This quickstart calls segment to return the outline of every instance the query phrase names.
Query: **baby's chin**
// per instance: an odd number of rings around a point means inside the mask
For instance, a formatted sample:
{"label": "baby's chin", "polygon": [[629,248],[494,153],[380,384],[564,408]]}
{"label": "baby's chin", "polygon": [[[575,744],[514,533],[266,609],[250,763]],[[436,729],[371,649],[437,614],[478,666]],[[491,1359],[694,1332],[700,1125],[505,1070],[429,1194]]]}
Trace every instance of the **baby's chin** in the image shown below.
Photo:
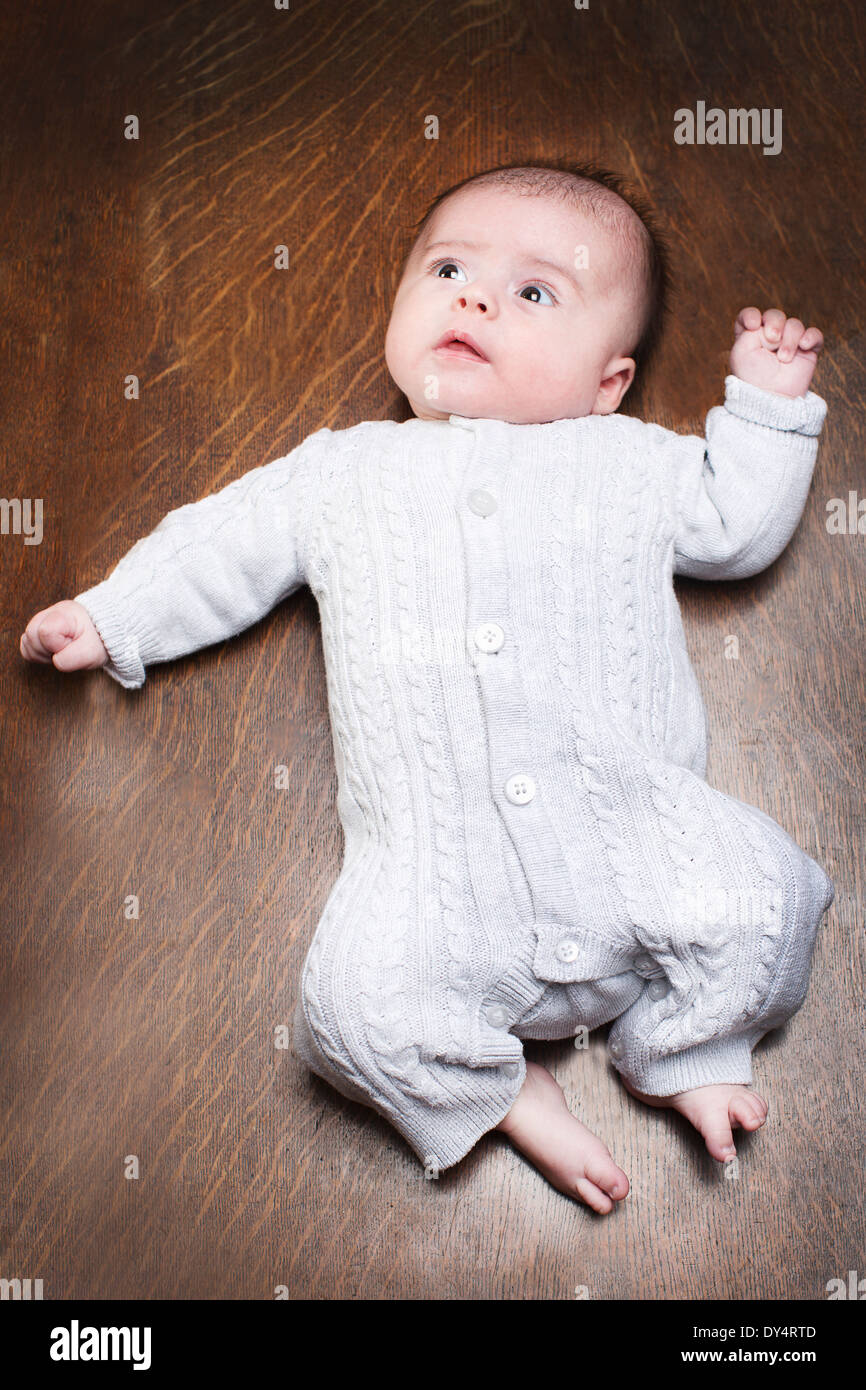
{"label": "baby's chin", "polygon": [[407,396],[414,414],[420,418],[440,418],[446,421],[452,414],[464,418],[492,419],[515,424],[544,424],[563,417],[550,410],[539,408],[537,399],[522,401],[512,399],[505,403],[493,397],[487,397],[482,394],[445,392],[438,398],[427,401]]}
{"label": "baby's chin", "polygon": [[464,418],[485,418],[516,424],[544,424],[564,418],[573,418],[577,408],[576,401],[540,401],[540,392],[536,389],[521,394],[498,384],[498,389],[492,389],[479,379],[479,369],[473,366],[467,368],[464,379],[458,380],[444,372],[438,377],[438,395],[427,398],[418,386],[429,381],[429,367],[425,365],[424,370],[411,374],[411,381],[402,373],[400,381],[392,377],[405,396],[413,412],[418,418],[447,420],[452,414]]}
{"label": "baby's chin", "polygon": [[566,418],[573,418],[575,410],[579,407],[575,401],[540,401],[538,391],[522,396],[512,391],[486,392],[482,389],[452,390],[441,390],[439,399],[430,401],[429,406],[436,410],[442,411],[445,419],[452,414],[466,418],[487,418],[514,424],[544,424]]}

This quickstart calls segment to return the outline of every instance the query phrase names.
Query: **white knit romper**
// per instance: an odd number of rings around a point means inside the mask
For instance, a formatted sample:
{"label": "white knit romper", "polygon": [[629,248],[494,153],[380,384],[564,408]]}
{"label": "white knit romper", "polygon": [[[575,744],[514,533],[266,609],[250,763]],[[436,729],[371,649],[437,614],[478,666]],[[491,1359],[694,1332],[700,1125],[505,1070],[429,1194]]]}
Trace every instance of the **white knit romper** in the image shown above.
{"label": "white knit romper", "polygon": [[319,602],[345,856],[303,963],[294,1020],[295,1054],[339,1091],[385,1115],[429,1171],[455,1164],[509,1111],[526,1077],[522,1039],[557,1039],[613,1021],[607,1042],[612,1063],[639,1090],[660,1096],[718,1081],[750,1083],[752,1047],[804,1003],[817,927],[835,892],[826,872],[766,813],[706,784],[707,724],[672,582],[675,573],[711,580],[748,577],[772,563],[789,542],[805,506],[827,405],[814,392],[791,400],[727,377],[725,404],[709,410],[704,439],[615,414],[529,425],[465,418],[373,422],[314,433],[289,454],[172,513],[125,557],[106,581],[81,594],[113,660],[107,673],[131,688],[144,682],[144,667],[231,636],[306,582]]}

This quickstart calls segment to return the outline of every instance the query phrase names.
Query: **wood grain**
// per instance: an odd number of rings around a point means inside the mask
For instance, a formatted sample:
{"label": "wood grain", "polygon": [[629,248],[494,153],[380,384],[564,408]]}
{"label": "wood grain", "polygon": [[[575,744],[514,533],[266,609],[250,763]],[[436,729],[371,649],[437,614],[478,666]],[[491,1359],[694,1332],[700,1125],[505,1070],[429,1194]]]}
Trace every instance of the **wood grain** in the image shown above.
{"label": "wood grain", "polygon": [[[864,1236],[863,752],[865,536],[827,533],[826,501],[866,491],[863,409],[863,16],[852,3],[618,0],[580,12],[564,3],[297,3],[284,13],[249,0],[70,3],[6,13],[0,89],[4,496],[44,499],[42,544],[2,535],[2,757],[0,1274],[44,1279],[46,1298],[270,1299],[279,1284],[295,1299],[571,1299],[582,1284],[591,1299],[823,1299],[827,1280],[866,1267]],[[290,1024],[302,960],[340,864],[342,845],[316,602],[306,588],[236,640],[150,671],[144,689],[129,693],[99,674],[67,676],[22,662],[17,639],[33,613],[96,582],[167,512],[286,452],[314,429],[408,415],[382,359],[388,308],[411,226],[438,190],[492,163],[593,157],[626,175],[655,205],[674,249],[675,312],[653,373],[623,408],[683,432],[702,433],[705,411],[720,400],[734,317],[742,305],[777,306],[823,328],[828,344],[814,384],[830,405],[812,492],[792,545],[768,571],[740,583],[677,582],[690,648],[710,713],[710,783],[767,811],[829,870],[838,892],[817,943],[810,994],[799,1015],[755,1051],[755,1085],[771,1105],[764,1130],[738,1139],[739,1178],[728,1181],[683,1119],[629,1098],[607,1061],[602,1029],[583,1053],[564,1043],[528,1045],[630,1176],[631,1195],[611,1218],[558,1194],[496,1133],[433,1183],[395,1130],[371,1110],[349,1103],[274,1044],[274,1028]],[[783,151],[674,144],[674,111],[697,104],[783,108]],[[275,244],[290,247],[289,272],[273,270]],[[140,400],[123,399],[126,374],[141,377]],[[290,767],[290,789],[274,789],[274,763]],[[428,114],[439,116],[439,141],[423,139]],[[122,137],[129,113],[140,119],[138,142]],[[137,1180],[123,1175],[128,1154],[141,1162]],[[139,918],[124,917],[128,895],[139,897]]]}

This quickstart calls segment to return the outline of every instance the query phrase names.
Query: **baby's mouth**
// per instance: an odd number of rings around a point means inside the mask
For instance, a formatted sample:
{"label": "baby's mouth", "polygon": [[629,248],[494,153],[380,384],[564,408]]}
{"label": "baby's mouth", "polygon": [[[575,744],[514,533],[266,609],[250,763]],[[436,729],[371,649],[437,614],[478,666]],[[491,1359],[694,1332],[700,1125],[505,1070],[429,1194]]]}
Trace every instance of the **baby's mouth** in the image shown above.
{"label": "baby's mouth", "polygon": [[457,356],[462,358],[487,363],[488,359],[475,341],[467,334],[449,330],[436,344],[434,350]]}

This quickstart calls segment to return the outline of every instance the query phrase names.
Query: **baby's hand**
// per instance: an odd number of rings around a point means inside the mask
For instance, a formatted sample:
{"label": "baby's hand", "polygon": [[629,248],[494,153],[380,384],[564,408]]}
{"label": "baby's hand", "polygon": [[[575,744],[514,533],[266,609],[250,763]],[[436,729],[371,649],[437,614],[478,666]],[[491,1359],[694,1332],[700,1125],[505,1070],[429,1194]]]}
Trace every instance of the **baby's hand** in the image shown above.
{"label": "baby's hand", "polygon": [[25,659],[43,663],[52,661],[56,669],[66,672],[82,669],[96,669],[107,664],[110,657],[86,609],[74,600],[64,600],[38,612],[29,622],[20,640],[20,652]]}
{"label": "baby's hand", "polygon": [[804,396],[809,388],[819,352],[824,344],[823,333],[812,325],[807,330],[799,319],[786,317],[782,310],[770,309],[762,314],[755,306],[741,309],[734,326],[735,340],[729,359],[729,371],[742,380],[764,389],[791,397]]}

